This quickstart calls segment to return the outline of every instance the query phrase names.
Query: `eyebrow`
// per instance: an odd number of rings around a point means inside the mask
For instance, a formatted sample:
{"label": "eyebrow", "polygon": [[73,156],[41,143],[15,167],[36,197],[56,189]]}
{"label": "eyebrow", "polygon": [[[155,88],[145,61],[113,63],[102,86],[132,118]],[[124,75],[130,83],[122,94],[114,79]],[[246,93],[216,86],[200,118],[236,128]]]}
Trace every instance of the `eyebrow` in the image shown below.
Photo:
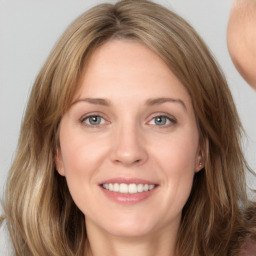
{"label": "eyebrow", "polygon": [[187,108],[185,104],[181,99],[169,98],[164,97],[162,98],[149,99],[146,101],[146,105],[150,106],[159,105],[167,102],[176,103],[180,104],[187,112]]}
{"label": "eyebrow", "polygon": [[[162,98],[158,98],[148,99],[145,104],[146,105],[151,106],[163,104],[167,102],[176,103],[180,104],[186,111],[187,109],[187,108],[184,102],[180,99],[171,98],[161,97]],[[109,101],[109,100],[102,98],[81,98],[83,99],[79,99],[73,102],[72,105],[73,105],[80,102],[86,102],[95,105],[109,106],[111,105]]]}
{"label": "eyebrow", "polygon": [[73,105],[79,102],[87,102],[91,104],[96,105],[109,106],[110,104],[108,100],[107,99],[99,98],[81,98],[83,99],[79,99],[73,102],[72,105]]}

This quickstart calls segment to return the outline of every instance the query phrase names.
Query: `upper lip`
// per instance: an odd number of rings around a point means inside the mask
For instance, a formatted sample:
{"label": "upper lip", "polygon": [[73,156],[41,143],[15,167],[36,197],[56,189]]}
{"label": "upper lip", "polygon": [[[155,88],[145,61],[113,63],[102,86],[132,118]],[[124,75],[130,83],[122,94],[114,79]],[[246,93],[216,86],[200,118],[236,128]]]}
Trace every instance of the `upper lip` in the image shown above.
{"label": "upper lip", "polygon": [[150,181],[145,179],[137,178],[133,178],[119,177],[115,177],[117,178],[113,178],[105,180],[102,182],[100,182],[100,185],[104,184],[108,184],[112,183],[112,184],[116,183],[121,184],[121,183],[130,184],[142,184],[155,185],[158,183]]}

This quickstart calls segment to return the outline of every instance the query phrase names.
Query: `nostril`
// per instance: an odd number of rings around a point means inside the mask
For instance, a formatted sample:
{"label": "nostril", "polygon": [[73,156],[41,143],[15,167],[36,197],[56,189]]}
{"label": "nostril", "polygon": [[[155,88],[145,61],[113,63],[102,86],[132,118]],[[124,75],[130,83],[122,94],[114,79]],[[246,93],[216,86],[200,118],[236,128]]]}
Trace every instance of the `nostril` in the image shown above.
{"label": "nostril", "polygon": [[130,165],[138,164],[142,162],[142,159],[132,160],[134,159],[125,159],[119,160],[121,159],[116,159],[115,161],[117,164]]}
{"label": "nostril", "polygon": [[132,143],[131,140],[130,140],[123,138],[123,139],[120,143],[120,140],[113,148],[110,156],[112,161],[117,164],[121,164],[126,166],[142,164],[144,162],[145,162],[148,157],[147,151],[145,147],[140,144],[136,143],[134,138]]}

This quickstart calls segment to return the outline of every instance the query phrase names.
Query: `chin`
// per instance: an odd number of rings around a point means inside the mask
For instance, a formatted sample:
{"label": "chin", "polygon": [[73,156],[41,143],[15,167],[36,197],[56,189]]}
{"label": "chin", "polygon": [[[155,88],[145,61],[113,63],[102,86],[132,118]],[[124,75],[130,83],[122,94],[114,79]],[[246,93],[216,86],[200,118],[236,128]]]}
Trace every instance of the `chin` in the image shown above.
{"label": "chin", "polygon": [[119,218],[119,220],[115,222],[111,222],[115,225],[111,225],[111,227],[109,227],[109,231],[114,235],[122,237],[139,237],[144,236],[150,233],[151,233],[155,226],[154,221],[150,218],[145,218],[144,214],[140,214],[140,216],[133,216],[123,218]]}
{"label": "chin", "polygon": [[105,214],[104,220],[102,217],[100,220],[95,219],[92,221],[86,220],[86,224],[89,228],[96,223],[97,229],[102,233],[108,234],[112,236],[121,238],[125,238],[129,239],[130,238],[143,237],[147,236],[156,230],[158,230],[158,222],[153,218],[145,218],[145,215],[140,213],[138,214],[130,213],[129,214],[121,215],[119,212],[119,215],[112,214],[112,216],[106,216]]}
{"label": "chin", "polygon": [[107,232],[116,237],[129,239],[130,238],[139,238],[146,237],[152,234],[153,232],[153,231],[152,227],[147,227],[139,225],[135,226],[135,225],[130,226],[122,225],[121,226],[113,228],[112,228]]}

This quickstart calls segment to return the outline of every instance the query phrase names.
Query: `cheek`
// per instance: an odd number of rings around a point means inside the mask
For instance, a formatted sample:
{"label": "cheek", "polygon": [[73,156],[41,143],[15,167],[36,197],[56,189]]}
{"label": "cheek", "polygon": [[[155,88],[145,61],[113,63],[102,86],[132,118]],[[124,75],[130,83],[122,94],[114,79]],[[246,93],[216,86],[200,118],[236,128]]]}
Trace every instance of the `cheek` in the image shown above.
{"label": "cheek", "polygon": [[169,153],[162,154],[164,158],[162,162],[164,166],[165,174],[167,176],[166,180],[168,181],[168,185],[172,190],[176,190],[178,193],[184,191],[185,194],[188,194],[191,188],[192,183],[195,171],[196,160],[197,152],[195,145],[188,145],[187,143],[183,145],[179,144],[179,147],[170,148]]}
{"label": "cheek", "polygon": [[106,150],[106,146],[103,145],[103,140],[95,139],[89,136],[85,136],[82,131],[71,131],[67,129],[67,130],[60,132],[60,138],[61,144],[60,142],[63,164],[66,176],[70,174],[76,175],[80,174],[81,175],[88,174],[93,167],[98,163],[99,163],[102,156]]}
{"label": "cheek", "polygon": [[107,149],[105,145],[102,140],[94,140],[93,138],[89,138],[80,132],[67,129],[63,129],[60,133],[60,141],[62,160],[63,165],[64,173],[68,186],[71,195],[75,203],[81,211],[85,214],[87,209],[86,205],[93,205],[92,199],[96,197],[94,195],[95,191],[91,187],[95,180],[95,176],[100,168],[103,159]]}
{"label": "cheek", "polygon": [[182,137],[178,137],[171,139],[159,148],[157,152],[158,156],[158,162],[161,166],[165,177],[167,192],[165,197],[163,200],[163,205],[172,205],[175,207],[169,207],[170,211],[174,210],[177,214],[181,211],[185,204],[190,194],[193,182],[194,175],[196,170],[196,165],[198,153],[198,141],[197,136],[184,136]]}
{"label": "cheek", "polygon": [[199,142],[199,137],[196,129],[195,132],[184,132],[175,136],[171,136],[167,139],[163,140],[158,140],[158,143],[155,143],[155,146],[151,148],[156,152],[154,154],[158,157],[158,162],[162,164],[166,174],[175,174],[179,175],[186,174],[187,172],[191,173],[195,173],[196,161],[198,156]]}

